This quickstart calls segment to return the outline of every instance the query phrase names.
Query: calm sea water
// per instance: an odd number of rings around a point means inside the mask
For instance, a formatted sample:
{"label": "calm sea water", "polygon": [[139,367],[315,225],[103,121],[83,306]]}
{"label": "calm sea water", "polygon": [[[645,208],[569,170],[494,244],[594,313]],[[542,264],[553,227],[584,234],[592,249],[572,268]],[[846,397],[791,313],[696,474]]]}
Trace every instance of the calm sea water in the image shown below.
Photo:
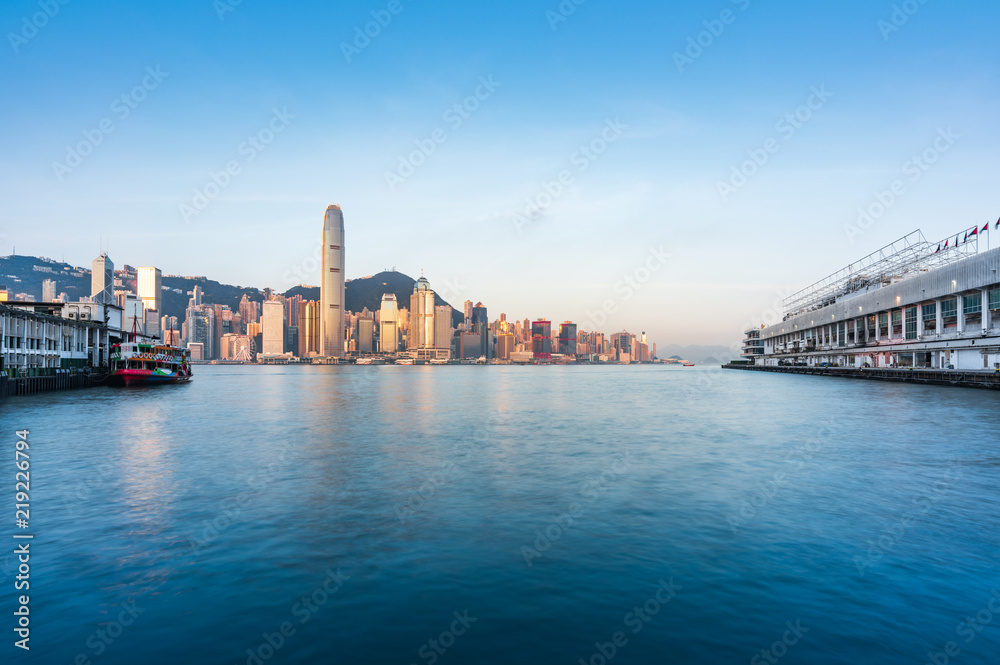
{"label": "calm sea water", "polygon": [[31,449],[31,650],[29,658],[13,647],[13,559],[0,554],[2,662],[77,663],[580,663],[946,663],[974,664],[1000,662],[1000,396],[985,391],[728,371],[645,367],[200,367],[191,386],[53,393],[8,400],[0,406],[5,440],[0,491],[10,515],[0,536],[13,543],[14,429],[29,428]]}

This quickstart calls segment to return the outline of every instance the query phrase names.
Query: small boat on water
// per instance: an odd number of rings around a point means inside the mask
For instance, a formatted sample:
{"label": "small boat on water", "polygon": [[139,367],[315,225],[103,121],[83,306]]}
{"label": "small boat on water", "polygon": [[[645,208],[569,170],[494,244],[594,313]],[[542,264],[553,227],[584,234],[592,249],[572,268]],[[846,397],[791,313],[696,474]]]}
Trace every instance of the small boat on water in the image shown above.
{"label": "small boat on water", "polygon": [[112,345],[110,357],[111,365],[111,373],[107,380],[109,385],[124,386],[171,383],[185,383],[191,380],[192,374],[189,350],[162,344],[148,344],[132,341]]}
{"label": "small boat on water", "polygon": [[696,365],[693,363],[684,363],[683,366],[686,367],[693,367]]}
{"label": "small boat on water", "polygon": [[414,360],[411,358],[400,358],[395,361],[395,364],[400,365],[414,365]]}

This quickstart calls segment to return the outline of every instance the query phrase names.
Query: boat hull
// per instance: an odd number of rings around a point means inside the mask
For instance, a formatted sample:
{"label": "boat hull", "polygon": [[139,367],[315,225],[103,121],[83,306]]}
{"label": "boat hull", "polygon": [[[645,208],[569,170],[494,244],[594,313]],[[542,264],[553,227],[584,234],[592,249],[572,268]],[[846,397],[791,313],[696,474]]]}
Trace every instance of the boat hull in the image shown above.
{"label": "boat hull", "polygon": [[108,385],[126,387],[141,385],[174,384],[187,383],[191,379],[190,375],[167,371],[142,369],[118,369],[108,379]]}

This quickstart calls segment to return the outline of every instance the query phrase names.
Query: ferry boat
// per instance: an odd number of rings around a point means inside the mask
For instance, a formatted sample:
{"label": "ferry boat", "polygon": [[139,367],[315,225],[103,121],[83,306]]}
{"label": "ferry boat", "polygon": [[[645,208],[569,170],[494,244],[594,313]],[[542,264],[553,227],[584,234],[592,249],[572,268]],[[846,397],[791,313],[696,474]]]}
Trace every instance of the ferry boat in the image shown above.
{"label": "ferry boat", "polygon": [[112,345],[110,355],[111,373],[108,379],[108,385],[125,386],[170,383],[185,383],[191,380],[192,374],[189,350],[161,344],[146,344],[134,341]]}

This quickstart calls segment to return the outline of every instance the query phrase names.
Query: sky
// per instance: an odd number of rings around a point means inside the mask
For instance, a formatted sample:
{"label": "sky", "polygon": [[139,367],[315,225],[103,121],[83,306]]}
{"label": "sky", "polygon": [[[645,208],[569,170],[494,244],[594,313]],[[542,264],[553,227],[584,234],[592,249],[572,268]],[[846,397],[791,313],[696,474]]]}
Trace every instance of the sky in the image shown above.
{"label": "sky", "polygon": [[470,2],[411,0],[276,3],[263,0],[181,0],[165,3],[6,0],[0,8],[0,90],[0,254],[40,255],[87,267],[104,245],[117,265],[156,265],[166,274],[201,275],[227,283],[280,289],[318,282],[317,254],[323,211],[334,202],[345,211],[347,277],[363,277],[390,268],[427,279],[451,304],[482,301],[492,318],[574,320],[586,329],[646,331],[652,343],[731,344],[791,293],[919,228],[931,243],[1000,216],[998,145],[1000,141],[1000,4],[979,0],[846,0],[836,3],[746,0],[616,2],[601,0]]}

